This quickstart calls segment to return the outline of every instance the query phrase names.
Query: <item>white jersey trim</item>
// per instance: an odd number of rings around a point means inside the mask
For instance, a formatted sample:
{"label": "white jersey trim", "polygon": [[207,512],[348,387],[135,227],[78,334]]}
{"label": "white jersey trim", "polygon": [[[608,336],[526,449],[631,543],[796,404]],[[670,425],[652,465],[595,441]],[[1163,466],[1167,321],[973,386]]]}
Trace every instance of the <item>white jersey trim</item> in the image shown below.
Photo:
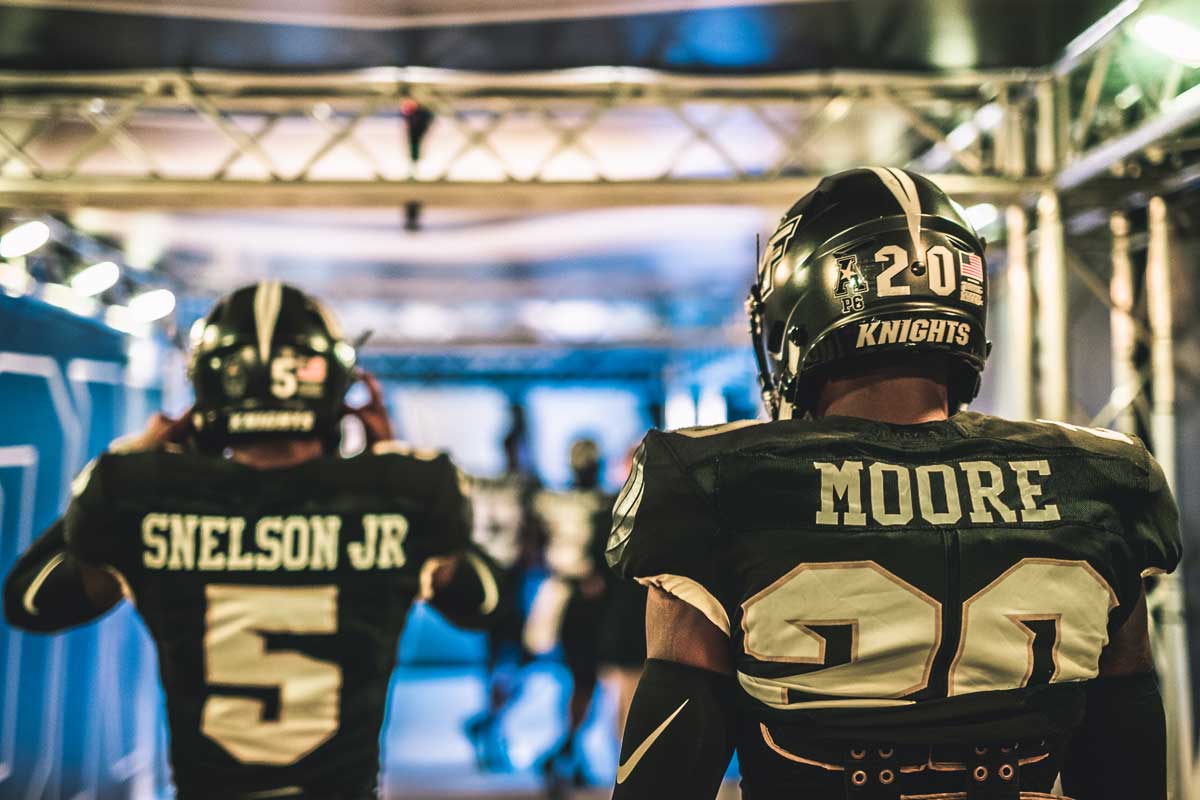
{"label": "white jersey trim", "polygon": [[681,600],[699,611],[727,636],[730,636],[731,628],[729,617],[722,605],[708,590],[699,583],[687,577],[669,574],[660,574],[636,579],[637,582],[648,587],[653,586]]}
{"label": "white jersey trim", "polygon": [[762,420],[748,419],[710,426],[684,428],[676,429],[670,432],[692,438],[702,438],[717,435],[744,428],[761,424]]}
{"label": "white jersey trim", "polygon": [[496,608],[499,602],[499,590],[494,576],[483,560],[473,553],[466,553],[466,559],[478,574],[483,591],[484,597],[479,609],[479,613],[484,616],[490,615]]}
{"label": "white jersey trim", "polygon": [[779,710],[834,708],[877,708],[913,705],[917,701],[882,698],[859,698],[829,699],[793,702],[788,701],[788,686],[785,678],[778,680],[753,676],[738,671],[737,677],[742,689],[753,698],[772,708]]}
{"label": "white jersey trim", "polygon": [[35,602],[37,594],[50,575],[65,559],[65,554],[57,553],[45,564],[32,581],[23,596],[23,604],[26,611],[30,614],[35,616],[40,614]]}

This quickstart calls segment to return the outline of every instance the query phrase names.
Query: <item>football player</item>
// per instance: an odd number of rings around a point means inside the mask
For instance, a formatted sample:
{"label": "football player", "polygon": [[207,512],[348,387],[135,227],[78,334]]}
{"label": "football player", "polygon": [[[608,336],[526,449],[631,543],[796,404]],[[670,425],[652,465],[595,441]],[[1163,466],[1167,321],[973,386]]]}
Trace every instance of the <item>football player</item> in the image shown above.
{"label": "football player", "polygon": [[[625,727],[628,713],[646,658],[645,622],[647,598],[647,587],[634,582],[620,579],[613,570],[606,570],[606,591],[605,613],[602,621],[599,653],[601,681],[616,698],[615,733],[618,741]],[[637,448],[630,448],[624,460],[625,473],[629,472]]]}
{"label": "football player", "polygon": [[[174,783],[180,798],[366,798],[376,796],[380,729],[399,636],[410,604],[420,595],[459,624],[480,624],[498,603],[497,583],[484,558],[467,549],[471,524],[456,469],[447,457],[382,442],[353,459],[336,456],[344,394],[354,378],[356,355],[322,305],[293,287],[265,282],[236,291],[218,303],[199,328],[189,367],[196,405],[181,422],[157,416],[142,435],[102,455],[78,477],[67,513],[18,561],[5,586],[5,612],[10,623],[32,630],[56,630],[95,618],[125,595],[133,601],[156,643],[167,706]],[[372,401],[358,413],[372,440],[390,435],[378,384],[368,377]]]}
{"label": "football player", "polygon": [[503,711],[519,693],[520,671],[532,657],[521,640],[524,621],[520,595],[528,566],[536,558],[531,506],[537,481],[520,467],[520,448],[523,431],[523,412],[519,406],[513,406],[514,426],[504,440],[506,471],[493,478],[469,476],[470,496],[473,513],[473,541],[499,569],[498,578],[504,588],[501,594],[505,601],[497,610],[487,630],[486,670],[488,686],[486,707],[467,721],[466,731],[475,749],[477,766],[484,771],[508,771],[511,767],[501,725]]}
{"label": "football player", "polygon": [[[598,681],[601,628],[605,610],[606,588],[604,550],[611,519],[612,496],[600,487],[601,463],[599,447],[593,439],[581,438],[572,443],[569,455],[573,486],[567,491],[541,491],[534,497],[534,506],[545,540],[545,560],[550,576],[540,589],[530,616],[530,625],[542,626],[538,609],[549,609],[547,627],[557,631],[566,665],[570,673],[571,687],[565,736],[541,760],[542,769],[551,779],[568,778],[577,785],[587,784],[591,779],[576,748],[578,731],[587,718]],[[560,598],[558,604],[538,602],[548,597]]]}
{"label": "football player", "polygon": [[829,176],[787,212],[763,255],[747,306],[770,420],[647,434],[615,510],[607,557],[618,572],[652,587],[647,618],[648,661],[624,733],[615,798],[712,798],[736,747],[746,800],[928,797],[999,800],[1048,797],[1061,769],[1066,792],[1077,798],[1160,800],[1165,797],[1164,717],[1148,645],[1144,576],[1174,569],[1181,556],[1177,512],[1162,471],[1139,440],[1119,433],[1050,422],[1014,422],[960,409],[975,397],[989,346],[985,337],[987,281],[983,242],[955,204],[928,179],[901,169],[861,168]]}

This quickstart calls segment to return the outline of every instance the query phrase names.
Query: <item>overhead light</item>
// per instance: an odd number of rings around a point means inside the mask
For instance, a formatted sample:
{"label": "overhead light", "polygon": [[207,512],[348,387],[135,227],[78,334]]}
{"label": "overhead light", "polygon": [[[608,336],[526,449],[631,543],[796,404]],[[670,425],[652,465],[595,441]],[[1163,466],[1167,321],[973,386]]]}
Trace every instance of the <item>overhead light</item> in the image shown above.
{"label": "overhead light", "polygon": [[45,223],[36,220],[22,224],[0,236],[0,258],[19,258],[33,252],[45,244],[50,239],[50,229]]}
{"label": "overhead light", "polygon": [[966,218],[976,230],[980,230],[995,222],[999,217],[999,213],[997,207],[988,203],[982,203],[968,207],[965,211]]}
{"label": "overhead light", "polygon": [[70,286],[56,283],[46,283],[41,288],[41,295],[43,300],[48,303],[67,310],[81,316],[90,316],[95,313],[98,307],[97,301],[81,294]]}
{"label": "overhead light", "polygon": [[112,305],[107,308],[105,314],[105,323],[116,330],[126,333],[141,336],[146,336],[149,332],[147,323],[141,321],[135,318],[129,306],[121,305]]}
{"label": "overhead light", "polygon": [[115,285],[120,276],[120,269],[117,264],[111,261],[102,261],[84,269],[71,278],[70,285],[75,292],[87,297],[92,297],[100,294]]}
{"label": "overhead light", "polygon": [[138,322],[148,323],[161,319],[171,313],[174,309],[176,302],[175,295],[168,289],[155,289],[143,293],[131,299],[128,308],[133,319]]}
{"label": "overhead light", "polygon": [[1142,43],[1173,60],[1191,67],[1200,67],[1200,30],[1176,18],[1159,14],[1148,14],[1137,19],[1133,27],[1134,37]]}

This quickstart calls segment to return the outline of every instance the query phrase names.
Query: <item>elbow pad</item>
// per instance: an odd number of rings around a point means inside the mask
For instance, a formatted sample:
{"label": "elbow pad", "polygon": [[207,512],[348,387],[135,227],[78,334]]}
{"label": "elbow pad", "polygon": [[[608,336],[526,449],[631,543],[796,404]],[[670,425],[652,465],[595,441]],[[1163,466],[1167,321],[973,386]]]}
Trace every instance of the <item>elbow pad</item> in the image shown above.
{"label": "elbow pad", "polygon": [[469,629],[480,629],[488,626],[502,600],[498,567],[481,552],[471,549],[462,554],[449,584],[434,593],[428,602],[456,626]]}
{"label": "elbow pad", "polygon": [[623,737],[613,800],[660,800],[667,797],[692,798],[715,798],[733,751],[732,712],[735,685],[732,677],[666,660],[650,659],[646,663],[632,703]]}
{"label": "elbow pad", "polygon": [[34,632],[53,632],[89,622],[102,615],[108,608],[97,608],[86,593],[78,564],[66,550],[63,520],[59,519],[18,558],[4,583],[4,611],[7,622],[15,627]]}
{"label": "elbow pad", "polygon": [[1146,800],[1164,800],[1166,796],[1166,731],[1164,710],[1155,674],[1149,672],[1137,675],[1094,679],[1088,682],[1086,716],[1066,750],[1062,772],[1064,790],[1069,796],[1100,800],[1137,797]]}

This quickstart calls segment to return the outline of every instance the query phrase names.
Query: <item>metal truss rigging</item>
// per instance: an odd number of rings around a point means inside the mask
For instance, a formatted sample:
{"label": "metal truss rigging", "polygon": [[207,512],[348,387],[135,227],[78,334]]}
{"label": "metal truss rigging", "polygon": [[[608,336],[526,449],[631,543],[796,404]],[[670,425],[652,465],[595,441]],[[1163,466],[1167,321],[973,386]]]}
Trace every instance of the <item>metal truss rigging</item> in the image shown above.
{"label": "metal truss rigging", "polygon": [[909,164],[931,175],[956,197],[1030,201],[1042,189],[1092,193],[1102,203],[1131,188],[1121,178],[1158,179],[1200,162],[1200,71],[1189,63],[1149,52],[1132,31],[1154,4],[1123,3],[1076,43],[1059,63],[1043,70],[919,74],[840,71],[748,77],[674,75],[635,68],[601,67],[537,73],[468,73],[420,68],[383,68],[348,73],[304,75],[173,71],[95,74],[0,73],[0,207],[63,207],[84,204],[127,207],[393,206],[407,202],[533,210],[622,205],[741,203],[774,206],[790,201],[831,170],[862,163]]}
{"label": "metal truss rigging", "polygon": [[[996,125],[1007,114],[1023,114],[1016,98],[1032,76],[1022,73],[966,73],[947,76],[847,73],[739,78],[686,77],[616,67],[515,75],[473,74],[406,68],[310,77],[179,72],[65,76],[0,73],[0,205],[58,207],[86,204],[129,207],[395,205],[410,201],[447,205],[531,208],[717,203],[779,204],[791,201],[828,170],[855,163],[903,163],[924,157],[947,189],[965,198],[1010,197],[1034,191],[1041,185],[997,143],[1012,126]],[[428,111],[428,130],[413,121]]]}

